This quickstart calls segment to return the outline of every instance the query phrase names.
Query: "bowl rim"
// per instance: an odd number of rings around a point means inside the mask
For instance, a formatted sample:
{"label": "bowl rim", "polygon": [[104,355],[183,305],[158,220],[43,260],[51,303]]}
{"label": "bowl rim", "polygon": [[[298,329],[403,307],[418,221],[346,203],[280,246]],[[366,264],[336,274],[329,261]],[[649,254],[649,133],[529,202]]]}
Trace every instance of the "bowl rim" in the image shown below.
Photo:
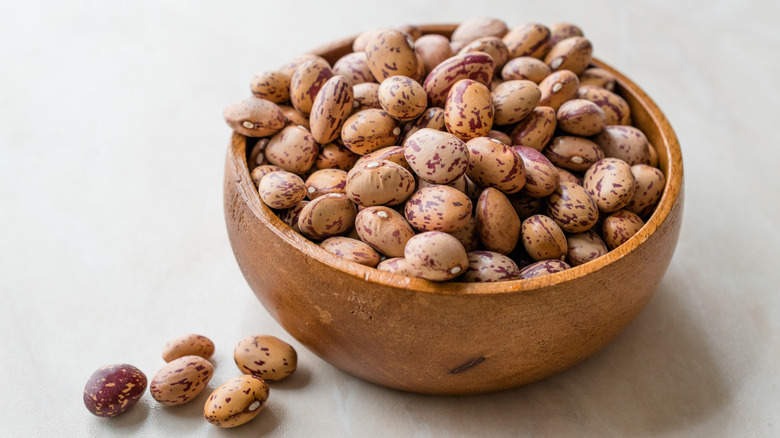
{"label": "bowl rim", "polygon": [[[625,243],[593,261],[556,273],[534,278],[488,283],[438,282],[382,271],[346,260],[322,249],[319,245],[296,232],[286,224],[267,206],[262,202],[250,176],[246,157],[247,137],[234,132],[228,150],[228,159],[232,159],[240,180],[236,181],[237,187],[248,207],[259,220],[287,244],[311,258],[347,275],[389,287],[402,288],[424,293],[452,295],[492,295],[532,291],[559,285],[599,271],[616,262],[646,242],[652,235],[668,218],[679,196],[683,182],[683,164],[679,142],[669,122],[655,103],[643,90],[621,73],[602,61],[593,58],[591,63],[597,67],[603,68],[615,75],[618,86],[626,92],[634,95],[636,101],[648,115],[653,125],[658,127],[660,138],[665,145],[663,151],[667,167],[665,174],[666,180],[664,190],[655,210],[643,227]],[[320,56],[351,44],[357,36],[353,36],[321,46],[309,52]],[[450,34],[457,25],[418,25],[424,34]]]}

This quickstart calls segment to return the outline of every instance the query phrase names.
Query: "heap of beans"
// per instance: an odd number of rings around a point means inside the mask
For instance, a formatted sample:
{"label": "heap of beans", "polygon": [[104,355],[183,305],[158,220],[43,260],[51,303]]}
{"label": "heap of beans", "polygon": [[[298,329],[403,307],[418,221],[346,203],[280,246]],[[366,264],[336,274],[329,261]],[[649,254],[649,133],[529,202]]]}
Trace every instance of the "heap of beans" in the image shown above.
{"label": "heap of beans", "polygon": [[[114,417],[129,411],[144,394],[148,382],[151,395],[155,401],[167,406],[177,406],[189,403],[194,400],[204,391],[211,380],[215,369],[210,360],[215,351],[215,345],[208,337],[195,334],[189,334],[170,340],[163,348],[162,357],[166,363],[149,383],[146,376],[140,369],[128,364],[115,364],[102,367],[93,373],[84,388],[83,399],[88,411],[99,417]],[[297,369],[297,353],[291,345],[273,336],[267,335],[257,335],[243,338],[234,348],[234,360],[242,375],[229,380],[214,390],[205,402],[203,416],[210,423],[220,427],[229,428],[244,424],[256,417],[264,407],[269,397],[269,383],[276,382],[290,376]]]}
{"label": "heap of beans", "polygon": [[261,199],[292,228],[340,257],[384,271],[439,281],[489,282],[529,278],[549,274],[594,260],[627,241],[653,211],[665,185],[655,149],[640,129],[632,126],[629,104],[615,91],[615,77],[609,71],[591,66],[592,45],[573,24],[524,24],[510,30],[502,20],[477,17],[458,26],[449,39],[439,34],[424,35],[414,26],[368,31],[355,38],[352,51],[332,64],[313,54],[301,55],[278,70],[259,73],[251,82],[252,96],[225,109],[224,118],[234,131],[257,140],[248,157],[250,170]]}

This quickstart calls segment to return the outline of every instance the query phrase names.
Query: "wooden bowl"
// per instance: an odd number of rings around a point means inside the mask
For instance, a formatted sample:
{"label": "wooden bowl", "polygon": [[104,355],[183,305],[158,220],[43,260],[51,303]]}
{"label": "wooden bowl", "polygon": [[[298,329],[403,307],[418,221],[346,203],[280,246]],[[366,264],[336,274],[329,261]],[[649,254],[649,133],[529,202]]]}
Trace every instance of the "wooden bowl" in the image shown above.
{"label": "wooden bowl", "polygon": [[[683,208],[683,168],[678,140],[662,112],[640,88],[604,63],[594,60],[594,64],[617,75],[618,91],[630,104],[633,120],[658,150],[660,165],[668,180],[657,209],[641,230],[626,243],[595,261],[552,275],[532,279],[494,283],[439,283],[382,272],[348,261],[327,252],[286,226],[260,199],[247,169],[247,138],[234,133],[227,152],[224,186],[224,205],[228,232],[235,256],[248,283],[269,313],[297,340],[335,367],[375,384],[406,391],[433,394],[470,394],[500,390],[526,384],[562,371],[600,350],[632,321],[650,299],[671,260],[678,239]],[[332,63],[351,50],[352,37],[322,47],[314,51]],[[455,25],[420,26],[424,32],[450,35]]]}

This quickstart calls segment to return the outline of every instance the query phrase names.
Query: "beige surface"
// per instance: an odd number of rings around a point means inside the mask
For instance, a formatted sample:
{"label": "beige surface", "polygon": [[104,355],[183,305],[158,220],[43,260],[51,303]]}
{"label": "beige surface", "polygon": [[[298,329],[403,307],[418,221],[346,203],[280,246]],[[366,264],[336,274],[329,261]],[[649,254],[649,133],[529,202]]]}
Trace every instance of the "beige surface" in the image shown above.
{"label": "beige surface", "polygon": [[200,419],[201,401],[177,408],[162,408],[148,396],[128,415],[110,421],[91,416],[81,404],[82,387],[94,369],[112,362],[130,362],[152,376],[163,363],[159,352],[167,339],[191,331],[210,336],[217,343],[215,385],[235,375],[231,348],[245,335],[267,333],[290,339],[254,299],[233,258],[223,223],[221,177],[229,132],[220,117],[223,106],[246,95],[250,77],[320,43],[373,27],[408,22],[454,22],[470,16],[469,2],[360,3],[356,10],[343,11],[341,1],[300,4],[161,2],[53,2],[0,2],[0,334],[0,386],[6,395],[0,422],[1,436],[475,436],[780,436],[780,304],[776,224],[780,218],[777,110],[780,104],[778,2],[720,1],[699,9],[690,2],[587,2],[493,2],[480,14],[500,16],[511,25],[529,21],[577,21],[595,45],[595,54],[633,78],[665,110],[681,141],[686,167],[686,213],[676,256],[656,295],[636,321],[604,351],[559,376],[518,389],[490,395],[454,398],[428,397],[385,390],[340,373],[298,345],[300,369],[290,381],[273,386],[268,406],[252,423],[230,432],[216,429]]}

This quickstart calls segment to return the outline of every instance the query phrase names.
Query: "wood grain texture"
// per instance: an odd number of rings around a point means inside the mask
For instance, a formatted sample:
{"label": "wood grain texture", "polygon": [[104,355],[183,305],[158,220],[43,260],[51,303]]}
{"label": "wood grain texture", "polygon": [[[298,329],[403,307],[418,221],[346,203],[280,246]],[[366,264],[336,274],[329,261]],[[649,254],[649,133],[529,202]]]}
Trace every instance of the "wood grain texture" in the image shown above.
{"label": "wood grain texture", "polygon": [[[248,283],[270,314],[295,338],[329,363],[362,379],[391,388],[428,394],[470,394],[506,389],[542,379],[574,365],[602,348],[630,323],[650,299],[671,260],[678,239],[683,209],[683,169],[678,141],[668,121],[650,98],[626,77],[596,59],[593,63],[614,73],[618,79],[618,90],[631,106],[633,121],[658,149],[660,165],[668,180],[657,210],[638,234],[625,244],[597,260],[554,275],[526,280],[484,284],[438,283],[381,272],[334,256],[288,228],[259,198],[249,174],[246,161],[246,138],[234,133],[227,151],[224,185],[224,203],[228,234],[237,260]],[[351,37],[313,51],[332,62],[350,51]],[[425,33],[450,34],[455,25],[420,26]]]}

